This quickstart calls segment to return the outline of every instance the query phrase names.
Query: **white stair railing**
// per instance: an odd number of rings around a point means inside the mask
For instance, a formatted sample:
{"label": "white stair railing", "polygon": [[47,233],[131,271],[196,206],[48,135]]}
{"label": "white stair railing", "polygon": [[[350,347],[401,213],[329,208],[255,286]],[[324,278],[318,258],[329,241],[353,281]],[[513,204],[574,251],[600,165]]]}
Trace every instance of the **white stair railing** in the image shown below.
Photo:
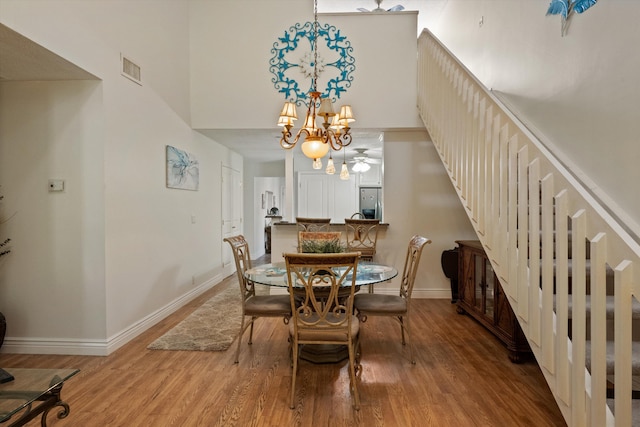
{"label": "white stair railing", "polygon": [[[520,121],[458,61],[428,30],[424,30],[418,40],[418,106],[424,123],[507,295],[568,426],[630,426],[632,421],[632,302],[639,296],[640,246],[626,232]],[[614,295],[615,319],[606,319],[606,295]],[[607,364],[607,342],[614,342],[613,366]],[[607,387],[614,387],[615,401],[607,399]]]}

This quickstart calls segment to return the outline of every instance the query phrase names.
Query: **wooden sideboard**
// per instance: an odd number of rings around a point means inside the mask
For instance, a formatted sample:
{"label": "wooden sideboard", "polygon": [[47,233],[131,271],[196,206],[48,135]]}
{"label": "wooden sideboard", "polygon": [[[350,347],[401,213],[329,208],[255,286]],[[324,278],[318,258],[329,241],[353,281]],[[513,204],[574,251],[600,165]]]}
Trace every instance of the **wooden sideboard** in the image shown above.
{"label": "wooden sideboard", "polygon": [[460,314],[467,314],[475,319],[502,341],[510,352],[509,357],[511,361],[516,363],[522,361],[522,356],[531,352],[530,347],[488,258],[479,241],[462,241],[456,241],[459,249],[458,295],[457,310]]}

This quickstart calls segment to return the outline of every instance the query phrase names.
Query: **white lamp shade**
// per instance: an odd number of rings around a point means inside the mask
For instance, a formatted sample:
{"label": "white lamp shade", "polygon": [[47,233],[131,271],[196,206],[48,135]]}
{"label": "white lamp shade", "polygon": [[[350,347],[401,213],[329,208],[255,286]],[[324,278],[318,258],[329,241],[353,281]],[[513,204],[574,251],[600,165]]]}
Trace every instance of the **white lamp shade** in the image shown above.
{"label": "white lamp shade", "polygon": [[277,125],[280,126],[287,126],[293,127],[294,123],[293,122],[294,119],[290,117],[282,116],[280,116]]}
{"label": "white lamp shade", "polygon": [[340,115],[334,115],[331,123],[330,128],[336,130],[334,131],[338,131],[345,127],[344,126],[340,121],[339,116]]}
{"label": "white lamp shade", "polygon": [[316,128],[315,117],[311,114],[307,114],[303,128],[307,129],[308,131],[313,133],[314,132]]}
{"label": "white lamp shade", "polygon": [[[280,123],[292,122],[297,119],[297,112],[296,105],[291,102],[285,102],[282,110],[280,114],[280,118],[278,122],[279,127],[285,125]],[[288,121],[284,118],[289,119]]]}
{"label": "white lamp shade", "polygon": [[355,121],[352,110],[350,105],[345,105],[341,107],[339,115],[339,120],[342,122],[346,121],[348,123]]}
{"label": "white lamp shade", "polygon": [[333,107],[331,99],[327,98],[321,98],[321,101],[319,109],[317,113],[318,116],[329,117],[335,116],[336,115],[333,109]]}
{"label": "white lamp shade", "polygon": [[321,139],[317,137],[307,137],[303,143],[301,147],[303,154],[307,157],[313,159],[319,159],[325,156],[329,151],[329,143],[323,143]]}

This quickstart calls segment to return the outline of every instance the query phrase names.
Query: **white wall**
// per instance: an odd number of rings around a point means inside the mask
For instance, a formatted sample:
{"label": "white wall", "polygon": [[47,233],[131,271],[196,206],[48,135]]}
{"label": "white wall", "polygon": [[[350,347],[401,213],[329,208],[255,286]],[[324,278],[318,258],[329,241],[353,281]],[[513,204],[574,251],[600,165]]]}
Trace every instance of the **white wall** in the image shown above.
{"label": "white wall", "polygon": [[440,259],[442,251],[454,248],[456,240],[477,239],[475,233],[451,183],[434,146],[426,132],[396,131],[398,132],[385,132],[384,157],[385,161],[383,196],[385,222],[390,224],[386,232],[385,245],[378,248],[376,258],[402,269],[409,240],[415,233],[430,238],[433,242],[424,248],[414,293],[416,298],[451,298],[450,281],[445,277],[441,267]]}
{"label": "white wall", "polygon": [[[99,81],[72,81],[68,82],[0,82],[0,190],[4,196],[2,218],[12,217],[2,226],[2,236],[11,238],[12,252],[0,260],[0,308],[8,322],[8,337],[49,337],[63,340],[72,346],[75,341],[98,341],[106,336],[105,267],[104,158],[103,153],[105,137],[102,107],[104,99]],[[65,180],[65,191],[57,193],[48,192],[48,180],[52,178]]]}
{"label": "white wall", "polygon": [[[197,129],[274,129],[274,136],[280,132],[274,125],[284,101],[284,96],[275,89],[269,67],[272,46],[290,27],[313,19],[311,0],[294,2],[289,0],[253,2],[232,0],[220,0],[215,2],[191,1],[192,67],[191,71],[193,127]],[[351,104],[357,117],[353,128],[405,128],[422,127],[416,108],[416,34],[417,12],[403,12],[395,14],[327,14],[319,17],[319,22],[334,25],[351,42],[356,69],[353,75],[353,83],[335,104]],[[212,25],[213,17],[225,15],[225,19]],[[303,107],[299,107],[298,116],[304,117]]]}
{"label": "white wall", "polygon": [[[0,22],[99,77],[101,82],[41,83],[1,83],[0,105],[2,109],[0,175],[6,209],[19,211],[11,221],[14,252],[2,260],[0,312],[10,313],[4,350],[16,352],[106,354],[222,278],[221,205],[221,164],[228,164],[242,172],[242,157],[192,130],[184,118],[188,115],[188,65],[184,60],[189,56],[188,3],[164,1],[24,1],[2,0]],[[169,144],[193,153],[200,161],[200,191],[173,190],[165,187],[165,146]],[[143,86],[139,86],[118,74],[120,51],[142,61]],[[50,178],[66,178],[67,190],[59,195],[35,191]]]}
{"label": "white wall", "polygon": [[640,60],[636,47],[640,42],[640,31],[636,30],[640,14],[640,3],[628,0],[609,0],[599,2],[583,13],[572,17],[568,33],[561,37],[559,16],[545,16],[549,2],[498,0],[480,0],[476,1],[450,0],[444,9],[440,20],[429,29],[488,87],[500,92],[525,121],[567,164],[574,165],[573,169],[604,202],[605,207],[614,211],[636,235],[640,235],[640,197],[629,193],[629,186],[640,181],[640,169],[637,164],[640,157],[638,108]]}

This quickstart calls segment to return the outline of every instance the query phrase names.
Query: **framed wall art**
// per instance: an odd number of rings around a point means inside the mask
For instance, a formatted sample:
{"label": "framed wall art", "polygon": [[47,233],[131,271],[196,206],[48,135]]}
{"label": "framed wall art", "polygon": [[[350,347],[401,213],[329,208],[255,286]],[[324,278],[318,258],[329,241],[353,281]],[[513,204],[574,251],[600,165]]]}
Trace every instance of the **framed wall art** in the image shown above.
{"label": "framed wall art", "polygon": [[166,184],[167,188],[183,189],[188,190],[198,190],[199,182],[199,163],[193,154],[184,151],[172,146],[166,145]]}

